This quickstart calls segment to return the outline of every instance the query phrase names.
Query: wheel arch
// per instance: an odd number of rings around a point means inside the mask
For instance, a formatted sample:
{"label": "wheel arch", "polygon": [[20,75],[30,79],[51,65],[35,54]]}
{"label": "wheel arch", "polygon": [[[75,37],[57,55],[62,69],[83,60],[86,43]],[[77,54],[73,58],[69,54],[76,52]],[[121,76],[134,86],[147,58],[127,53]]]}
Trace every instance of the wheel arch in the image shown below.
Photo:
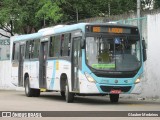
{"label": "wheel arch", "polygon": [[24,75],[24,86],[26,83],[26,78],[30,76],[28,75],[30,74],[26,73]]}

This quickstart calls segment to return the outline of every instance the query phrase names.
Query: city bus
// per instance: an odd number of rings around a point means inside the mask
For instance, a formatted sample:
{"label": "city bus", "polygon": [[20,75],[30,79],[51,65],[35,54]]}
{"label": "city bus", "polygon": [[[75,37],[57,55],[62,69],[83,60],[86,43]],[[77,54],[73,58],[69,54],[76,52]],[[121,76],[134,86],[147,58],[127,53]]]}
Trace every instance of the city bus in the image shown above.
{"label": "city bus", "polygon": [[26,96],[31,97],[38,97],[42,91],[53,92],[60,92],[61,96],[64,97],[67,103],[73,102],[75,96],[100,96],[109,95],[110,101],[115,103],[119,101],[119,94],[139,94],[141,91],[141,82],[143,71],[143,63],[146,59],[146,49],[144,40],[142,40],[138,29],[136,26],[124,25],[111,24],[107,23],[102,24],[94,23],[78,23],[71,25],[62,25],[58,27],[51,27],[47,29],[43,29],[36,33],[30,34],[25,35],[15,36],[11,38],[12,54],[12,81],[15,82],[17,81],[17,85],[25,88],[25,92]]}

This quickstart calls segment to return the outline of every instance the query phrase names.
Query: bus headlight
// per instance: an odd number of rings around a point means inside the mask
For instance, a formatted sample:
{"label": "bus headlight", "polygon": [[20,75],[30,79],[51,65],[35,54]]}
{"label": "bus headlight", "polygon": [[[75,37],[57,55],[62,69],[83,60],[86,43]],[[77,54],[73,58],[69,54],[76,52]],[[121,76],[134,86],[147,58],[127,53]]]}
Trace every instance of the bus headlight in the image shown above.
{"label": "bus headlight", "polygon": [[89,74],[85,72],[85,75],[88,81],[91,82],[95,82],[93,83],[97,82],[90,76],[92,75],[89,75]]}
{"label": "bus headlight", "polygon": [[135,84],[140,83],[140,78],[136,78],[138,79],[135,81]]}

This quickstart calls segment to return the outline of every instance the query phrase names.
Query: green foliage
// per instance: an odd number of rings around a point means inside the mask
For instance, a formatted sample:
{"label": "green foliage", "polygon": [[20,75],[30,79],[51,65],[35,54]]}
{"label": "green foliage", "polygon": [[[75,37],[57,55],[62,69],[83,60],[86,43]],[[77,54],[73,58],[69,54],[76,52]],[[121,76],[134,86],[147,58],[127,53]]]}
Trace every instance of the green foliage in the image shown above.
{"label": "green foliage", "polygon": [[56,23],[62,18],[63,14],[61,12],[61,8],[55,3],[57,2],[53,2],[50,0],[45,1],[47,0],[41,0],[41,3],[40,1],[39,5],[41,9],[39,9],[36,13],[36,17],[40,19],[44,19],[46,21],[51,21],[48,23],[52,24],[55,24]]}
{"label": "green foliage", "polygon": [[77,17],[77,13],[79,19],[83,19],[92,17],[105,16],[121,14],[125,12],[129,12],[137,10],[136,9],[136,4],[135,0],[59,0],[58,4],[57,4],[62,10],[63,15],[65,16],[63,20],[63,22],[72,21],[76,21]]}
{"label": "green foliage", "polygon": [[154,5],[155,10],[156,9],[160,8],[160,0],[155,0]]}
{"label": "green foliage", "polygon": [[[26,0],[4,0],[1,2],[0,15],[0,27],[4,30],[8,32],[12,35],[15,33],[27,33],[27,32],[32,30],[33,29],[32,24],[35,23],[34,24],[37,22],[34,22],[34,8],[32,5],[32,0],[24,1]],[[35,1],[37,1],[37,0],[33,0]],[[7,30],[5,29],[6,27],[7,29]],[[29,28],[30,26],[30,30]]]}
{"label": "green foliage", "polygon": [[111,13],[112,15],[116,15],[121,14],[125,12],[131,12],[136,11],[137,2],[136,4],[135,0],[112,0],[111,5]]}
{"label": "green foliage", "polygon": [[[8,32],[12,35],[14,35],[14,33],[25,34],[35,32],[40,29],[44,27],[51,26],[62,23],[71,22],[84,19],[94,17],[108,17],[111,15],[116,15],[121,14],[127,12],[132,12],[136,11],[136,7],[137,5],[136,0],[0,0],[0,29],[3,29]],[[147,4],[151,3],[152,0],[141,0],[142,6],[144,6]],[[160,0],[155,0],[155,5],[157,9],[160,5]]]}
{"label": "green foliage", "polygon": [[[1,8],[0,6],[0,28],[6,30],[4,31],[10,32],[11,26],[10,24],[12,24],[12,20],[16,20],[15,19],[19,15],[20,11],[19,5],[18,7],[15,1],[16,0],[12,0],[15,2],[13,2],[9,0],[4,0],[6,1],[1,1],[0,4]],[[11,34],[13,35],[12,31]],[[6,7],[7,6],[9,7]]]}
{"label": "green foliage", "polygon": [[[8,32],[12,35],[14,35],[14,33],[22,34],[26,34],[30,33],[35,32],[40,29],[46,25],[47,26],[56,24],[61,18],[63,15],[64,14],[60,13],[60,9],[57,5],[56,2],[53,2],[50,0],[11,0],[1,0],[0,3],[0,29],[2,29],[7,32]],[[6,36],[4,35],[0,33],[0,35]],[[44,23],[45,20],[45,25]]]}

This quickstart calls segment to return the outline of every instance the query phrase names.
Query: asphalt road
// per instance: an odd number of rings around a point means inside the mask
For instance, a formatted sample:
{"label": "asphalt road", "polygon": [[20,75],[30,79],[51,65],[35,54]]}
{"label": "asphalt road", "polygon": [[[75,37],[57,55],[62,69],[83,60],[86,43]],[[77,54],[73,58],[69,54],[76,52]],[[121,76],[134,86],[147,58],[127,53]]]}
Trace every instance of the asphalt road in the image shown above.
{"label": "asphalt road", "polygon": [[[96,114],[100,116],[99,112],[102,111],[152,111],[160,111],[160,100],[140,100],[132,99],[120,98],[119,102],[115,104],[111,103],[108,96],[104,96],[94,97],[96,96],[88,97],[82,97],[76,96],[75,99],[74,103],[66,103],[59,93],[52,92],[46,93],[47,92],[42,93],[40,97],[26,97],[23,91],[16,91],[0,90],[0,111],[73,111],[73,112],[70,112],[71,116],[76,114],[74,111],[83,111],[81,112],[88,111],[97,111],[97,114],[96,112],[90,113],[91,112],[84,114],[90,114],[88,117],[96,115]],[[61,113],[62,115],[61,117],[57,117],[57,119],[64,119],[66,120],[79,119],[83,118],[83,120],[85,119],[89,120],[87,118],[81,117],[74,117],[68,118],[70,117],[65,118],[63,112],[59,112],[60,113],[53,113],[55,114],[59,114]],[[109,118],[107,117],[93,117],[92,120],[99,119],[97,120],[101,119],[105,120]],[[160,119],[160,115],[159,117],[150,118],[146,117],[144,118],[149,120],[152,119]],[[123,120],[127,120],[128,118],[128,117],[124,117]],[[109,119],[117,119],[116,117],[112,117]],[[135,117],[134,118],[133,116],[128,119],[134,119]],[[141,116],[139,119],[141,120],[142,118]],[[139,118],[137,116],[136,119],[138,119]],[[48,119],[53,119],[51,118],[47,118]],[[43,118],[43,119],[47,119],[45,118]],[[67,114],[69,113],[64,113]]]}

